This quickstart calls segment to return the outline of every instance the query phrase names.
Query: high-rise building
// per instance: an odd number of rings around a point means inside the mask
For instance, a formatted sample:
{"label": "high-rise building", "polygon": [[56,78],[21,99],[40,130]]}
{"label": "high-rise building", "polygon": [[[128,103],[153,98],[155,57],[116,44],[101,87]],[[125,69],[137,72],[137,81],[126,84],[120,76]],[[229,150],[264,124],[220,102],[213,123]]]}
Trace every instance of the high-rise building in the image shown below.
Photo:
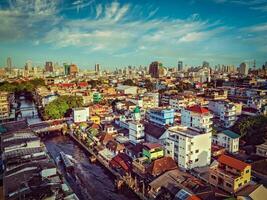
{"label": "high-rise building", "polygon": [[149,75],[150,73],[151,77],[156,78],[162,77],[164,74],[166,70],[164,68],[162,64],[163,63],[161,63],[157,61],[153,62],[152,62],[149,67]]}
{"label": "high-rise building", "polygon": [[249,71],[247,63],[243,62],[242,64],[241,62],[239,69],[239,73],[246,76],[247,74],[248,76],[248,69]]}
{"label": "high-rise building", "polygon": [[203,61],[202,67],[209,67],[209,62],[205,61]]}
{"label": "high-rise building", "polygon": [[53,72],[54,71],[53,68],[53,63],[50,61],[49,61],[45,63],[45,71],[48,72]]}
{"label": "high-rise building", "polygon": [[69,75],[70,73],[70,65],[66,63],[63,64],[64,68],[64,73],[65,75]]}
{"label": "high-rise building", "polygon": [[33,61],[29,60],[26,62],[25,69],[27,71],[33,70],[32,69],[32,62]]}
{"label": "high-rise building", "polygon": [[9,73],[11,73],[12,65],[12,61],[11,57],[8,57],[7,60],[7,69]]}
{"label": "high-rise building", "polygon": [[100,73],[100,64],[95,64],[95,73],[98,74]]}
{"label": "high-rise building", "polygon": [[76,75],[78,73],[78,69],[77,65],[73,64],[71,64],[69,68],[69,74],[72,75]]}
{"label": "high-rise building", "polygon": [[178,61],[178,71],[182,71],[183,69],[183,62],[182,61]]}

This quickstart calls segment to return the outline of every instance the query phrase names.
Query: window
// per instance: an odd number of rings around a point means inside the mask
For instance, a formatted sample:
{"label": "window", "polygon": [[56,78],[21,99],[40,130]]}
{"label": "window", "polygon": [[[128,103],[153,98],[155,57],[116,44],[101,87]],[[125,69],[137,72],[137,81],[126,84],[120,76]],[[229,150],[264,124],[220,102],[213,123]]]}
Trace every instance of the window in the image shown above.
{"label": "window", "polygon": [[247,182],[247,180],[245,180],[244,183],[245,185]]}
{"label": "window", "polygon": [[238,187],[241,187],[242,185],[242,183],[238,184]]}
{"label": "window", "polygon": [[226,185],[227,187],[232,188],[232,185],[228,183],[226,183]]}
{"label": "window", "polygon": [[200,159],[195,159],[195,162],[198,162],[199,160]]}
{"label": "window", "polygon": [[216,176],[212,175],[211,174],[211,178],[216,180],[217,179]]}
{"label": "window", "polygon": [[246,170],[246,173],[249,173],[250,170]]}
{"label": "window", "polygon": [[195,153],[199,153],[199,150],[196,150]]}

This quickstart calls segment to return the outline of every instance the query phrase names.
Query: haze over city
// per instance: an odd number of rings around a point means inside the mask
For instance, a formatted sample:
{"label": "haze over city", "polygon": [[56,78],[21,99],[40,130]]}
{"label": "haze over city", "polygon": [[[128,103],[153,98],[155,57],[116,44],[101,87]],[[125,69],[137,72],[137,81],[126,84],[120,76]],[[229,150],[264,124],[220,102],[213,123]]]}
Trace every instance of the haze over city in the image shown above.
{"label": "haze over city", "polygon": [[6,66],[6,57],[12,57],[14,67],[23,67],[28,59],[36,65],[42,66],[48,60],[59,63],[68,62],[76,63],[82,69],[93,67],[95,63],[100,63],[104,68],[111,69],[131,65],[137,66],[142,65],[147,65],[154,60],[160,60],[166,66],[176,66],[178,59],[189,65],[199,66],[205,60],[209,61],[211,65],[220,64],[233,64],[238,65],[244,61],[256,60],[259,68],[265,62],[267,51],[267,0],[190,0],[186,1],[178,0],[156,1],[138,1],[80,0],[73,1],[67,0],[47,0],[43,1],[37,0],[1,0],[0,5],[0,66]]}

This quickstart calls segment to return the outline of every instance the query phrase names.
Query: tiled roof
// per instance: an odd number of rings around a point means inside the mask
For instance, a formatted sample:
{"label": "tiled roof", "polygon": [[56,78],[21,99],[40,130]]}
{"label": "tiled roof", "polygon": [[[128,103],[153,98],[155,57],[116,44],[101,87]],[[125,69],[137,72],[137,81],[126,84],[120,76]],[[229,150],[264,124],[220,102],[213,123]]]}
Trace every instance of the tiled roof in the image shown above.
{"label": "tiled roof", "polygon": [[160,127],[151,123],[145,123],[144,126],[145,127],[144,132],[149,135],[154,137],[154,138],[158,139],[163,135],[166,130],[164,127]]}
{"label": "tiled roof", "polygon": [[187,107],[187,110],[198,113],[202,114],[209,113],[209,110],[205,108],[198,105],[193,105],[195,106]]}
{"label": "tiled roof", "polygon": [[149,150],[157,148],[162,147],[160,144],[156,143],[144,143],[143,146],[148,148]]}
{"label": "tiled roof", "polygon": [[232,157],[225,155],[223,155],[219,157],[218,160],[219,163],[229,166],[240,171],[244,170],[247,166],[248,166],[250,165],[246,163]]}
{"label": "tiled roof", "polygon": [[229,137],[233,139],[239,138],[241,136],[236,133],[230,130],[225,130],[221,132],[223,133]]}
{"label": "tiled roof", "polygon": [[176,162],[170,157],[164,157],[157,159],[151,163],[150,168],[151,170],[150,171],[151,175],[156,176],[161,174],[167,171],[172,170],[177,168]]}

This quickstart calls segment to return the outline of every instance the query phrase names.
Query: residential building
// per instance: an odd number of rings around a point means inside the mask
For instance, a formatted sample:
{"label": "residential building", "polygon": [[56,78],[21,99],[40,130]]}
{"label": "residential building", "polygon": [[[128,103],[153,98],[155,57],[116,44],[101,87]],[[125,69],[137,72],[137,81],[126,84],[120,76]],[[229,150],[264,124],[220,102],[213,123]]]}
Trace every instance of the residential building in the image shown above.
{"label": "residential building", "polygon": [[224,147],[227,151],[231,153],[235,153],[239,151],[239,141],[240,135],[237,134],[230,130],[225,130],[223,131],[218,133],[214,135],[213,134],[212,141],[215,145],[218,145]]}
{"label": "residential building", "polygon": [[144,131],[145,133],[146,141],[152,143],[157,143],[163,145],[164,145],[165,139],[167,138],[166,131],[167,129],[163,126],[159,126],[155,124],[150,123],[146,123],[144,124],[145,128]]}
{"label": "residential building", "polygon": [[186,127],[180,126],[171,127],[167,130],[168,136],[165,142],[165,154],[172,157],[177,163],[178,161],[178,166],[184,169],[192,169],[197,167],[201,167],[209,165],[211,160],[211,132],[205,132],[202,130],[194,129]]}
{"label": "residential building", "polygon": [[209,110],[205,108],[198,105],[193,105],[195,106],[188,107],[182,110],[181,115],[181,123],[183,126],[195,128],[199,129],[203,129],[206,132],[211,132],[212,130],[212,123],[211,118],[212,120],[213,116],[209,111]]}
{"label": "residential building", "polygon": [[9,97],[9,93],[7,92],[0,92],[0,121],[6,119],[10,118],[9,117],[10,112]]}
{"label": "residential building", "polygon": [[209,98],[207,99],[216,100],[226,100],[228,96],[228,91],[224,89],[212,88],[207,88],[204,92],[205,97]]}
{"label": "residential building", "polygon": [[137,121],[129,121],[129,140],[137,143],[144,141],[145,135],[144,130],[144,126],[141,122]]}
{"label": "residential building", "polygon": [[135,95],[137,94],[137,91],[138,87],[134,86],[123,85],[119,84],[117,87],[117,89],[118,93],[128,95],[128,94]]}
{"label": "residential building", "polygon": [[143,157],[147,157],[150,161],[153,160],[160,158],[164,156],[164,153],[163,146],[159,145],[161,144],[153,143],[144,143],[143,146],[143,152],[142,150]]}
{"label": "residential building", "polygon": [[74,108],[73,111],[73,117],[74,123],[86,122],[89,118],[89,108],[87,107],[85,108]]}
{"label": "residential building", "polygon": [[148,112],[148,117],[150,122],[162,126],[168,125],[172,125],[174,122],[174,110],[172,109],[164,109],[156,108],[154,109],[150,109]]}
{"label": "residential building", "polygon": [[211,111],[218,117],[221,122],[221,126],[228,128],[232,126],[233,126],[237,119],[236,109],[236,105],[234,103],[226,101],[209,101],[208,107],[210,111]]}
{"label": "residential building", "polygon": [[257,145],[256,148],[256,154],[260,156],[265,157],[267,158],[267,141],[264,141],[266,142],[260,145]]}
{"label": "residential building", "polygon": [[225,155],[223,155],[218,158],[218,164],[215,165],[211,167],[210,166],[209,183],[226,191],[230,193],[235,193],[241,189],[249,184],[251,179],[251,165],[248,164],[232,157]]}

